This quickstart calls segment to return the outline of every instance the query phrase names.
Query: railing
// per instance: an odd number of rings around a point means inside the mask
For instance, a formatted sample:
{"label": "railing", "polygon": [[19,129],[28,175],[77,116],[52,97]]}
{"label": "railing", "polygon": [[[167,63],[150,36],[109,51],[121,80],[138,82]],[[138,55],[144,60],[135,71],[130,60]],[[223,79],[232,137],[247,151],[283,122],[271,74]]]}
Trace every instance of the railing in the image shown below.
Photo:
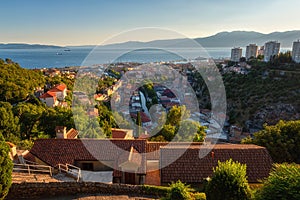
{"label": "railing", "polygon": [[80,168],[70,164],[58,164],[58,166],[59,172],[63,172],[67,173],[67,174],[75,177],[77,182],[79,182],[81,179],[81,170]]}
{"label": "railing", "polygon": [[50,166],[34,164],[14,164],[13,171],[27,171],[29,175],[32,173],[38,172],[43,173],[49,173],[51,177],[52,175],[52,167]]}

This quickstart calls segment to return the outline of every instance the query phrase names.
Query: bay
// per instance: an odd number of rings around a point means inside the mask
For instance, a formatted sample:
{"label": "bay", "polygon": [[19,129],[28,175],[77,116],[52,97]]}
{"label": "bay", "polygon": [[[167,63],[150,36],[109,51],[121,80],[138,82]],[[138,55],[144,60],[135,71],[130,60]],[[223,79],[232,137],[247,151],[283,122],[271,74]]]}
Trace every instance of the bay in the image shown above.
{"label": "bay", "polygon": [[[128,52],[126,49],[104,49],[98,48],[94,50],[92,54],[93,47],[71,47],[67,50],[62,48],[63,49],[0,49],[0,58],[4,59],[8,58],[19,64],[24,68],[59,68],[67,66],[81,66],[86,63],[91,64],[101,64],[115,62],[138,62],[142,63],[166,61],[173,61],[182,60],[183,58],[192,59],[203,56],[204,57],[211,57],[215,59],[224,58],[226,59],[230,57],[231,48],[206,48],[201,51],[193,49],[177,49],[172,52],[161,50],[153,50],[147,49]],[[282,49],[283,52],[289,49]],[[243,49],[243,53],[245,53],[245,49]]]}

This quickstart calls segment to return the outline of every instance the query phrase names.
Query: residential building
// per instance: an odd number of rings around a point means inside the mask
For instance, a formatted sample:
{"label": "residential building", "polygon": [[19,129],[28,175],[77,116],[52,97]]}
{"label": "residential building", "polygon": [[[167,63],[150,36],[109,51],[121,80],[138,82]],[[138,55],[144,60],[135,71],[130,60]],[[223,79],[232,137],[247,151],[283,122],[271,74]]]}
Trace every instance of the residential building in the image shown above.
{"label": "residential building", "polygon": [[266,43],[265,42],[264,56],[264,60],[265,62],[269,62],[270,60],[273,56],[277,56],[279,54],[280,50],[280,43],[276,41],[271,41]]}
{"label": "residential building", "polygon": [[258,46],[255,44],[251,44],[247,46],[246,49],[246,54],[245,56],[248,61],[250,58],[256,58],[258,55]]}
{"label": "residential building", "polygon": [[239,62],[241,57],[242,57],[242,48],[238,47],[239,48],[233,48],[231,51],[231,61],[235,62]]}
{"label": "residential building", "polygon": [[56,126],[55,130],[56,132],[56,138],[59,139],[76,139],[78,138],[78,134],[79,134],[77,130],[73,128],[72,128],[68,131],[67,132],[67,128],[63,126]]}
{"label": "residential building", "polygon": [[262,57],[264,54],[264,46],[260,46],[258,50],[258,55],[257,56],[261,55]]}
{"label": "residential building", "polygon": [[231,158],[234,160],[247,165],[247,176],[250,183],[257,183],[268,176],[272,166],[272,160],[266,148],[257,145],[235,144],[217,144],[212,146],[200,143],[189,143],[179,142],[175,143],[159,142],[151,142],[141,139],[132,140],[112,139],[108,140],[102,139],[97,140],[93,139],[78,140],[74,139],[37,139],[29,153],[25,154],[24,159],[41,164],[55,167],[59,164],[64,164],[69,163],[89,172],[93,176],[93,172],[97,173],[107,171],[111,172],[110,179],[115,183],[138,184],[165,185],[178,180],[190,184],[202,184],[204,179],[213,175],[213,168],[217,166],[219,160],[225,161]]}
{"label": "residential building", "polygon": [[58,84],[53,87],[45,93],[40,96],[39,99],[49,107],[54,107],[60,105],[62,106],[64,104],[59,104],[59,100],[62,103],[67,95],[67,88],[65,84]]}
{"label": "residential building", "polygon": [[54,92],[47,91],[47,92],[40,96],[39,99],[49,107],[53,107],[57,106],[59,102],[57,100],[56,93]]}
{"label": "residential building", "polygon": [[298,40],[293,43],[292,53],[292,57],[293,61],[297,62],[295,63],[300,63],[300,40]]}
{"label": "residential building", "polygon": [[67,95],[67,86],[64,84],[60,84],[56,85],[48,91],[54,93],[55,93],[58,100],[63,101]]}

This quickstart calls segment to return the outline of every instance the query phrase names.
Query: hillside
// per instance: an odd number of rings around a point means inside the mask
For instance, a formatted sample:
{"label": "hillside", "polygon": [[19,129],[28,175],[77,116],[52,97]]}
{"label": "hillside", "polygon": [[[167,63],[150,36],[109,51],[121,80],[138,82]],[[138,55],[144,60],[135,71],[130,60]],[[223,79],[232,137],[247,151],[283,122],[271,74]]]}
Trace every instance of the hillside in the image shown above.
{"label": "hillside", "polygon": [[245,128],[248,131],[262,129],[264,123],[271,125],[276,124],[280,119],[285,120],[291,120],[300,119],[300,91],[299,87],[300,83],[300,69],[293,69],[289,70],[282,68],[277,69],[273,67],[259,68],[254,68],[248,75],[232,74],[225,74],[223,78],[226,90],[228,113],[230,117],[230,122]]}
{"label": "hillside", "polygon": [[7,101],[11,103],[15,103],[24,100],[28,95],[33,93],[34,89],[37,87],[43,86],[45,83],[45,79],[39,71],[36,71],[25,69],[19,66],[19,64],[15,63],[9,59],[5,61],[0,58],[0,101]]}
{"label": "hillside", "polygon": [[[273,40],[276,40],[280,42],[282,47],[291,47],[293,42],[298,39],[300,39],[300,31],[275,32],[269,34],[265,34],[257,32],[251,31],[235,31],[231,32],[221,32],[208,37],[198,38],[193,39],[204,47],[232,47],[237,46],[244,47],[251,43],[255,43],[259,45],[264,45],[265,42]],[[105,45],[104,44],[103,48],[143,48],[148,47],[171,48],[190,47],[194,46],[193,42],[189,39],[182,38],[180,39],[157,40],[146,42],[142,42],[132,41],[121,43]]]}

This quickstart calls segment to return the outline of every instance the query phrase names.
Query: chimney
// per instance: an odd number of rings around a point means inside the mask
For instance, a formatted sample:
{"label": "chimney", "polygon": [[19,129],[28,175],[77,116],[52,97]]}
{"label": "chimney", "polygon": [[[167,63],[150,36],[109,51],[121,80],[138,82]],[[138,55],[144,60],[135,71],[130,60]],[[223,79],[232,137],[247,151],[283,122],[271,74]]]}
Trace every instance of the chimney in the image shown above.
{"label": "chimney", "polygon": [[55,130],[56,132],[56,138],[59,139],[66,139],[67,137],[66,127],[62,126],[56,126]]}

